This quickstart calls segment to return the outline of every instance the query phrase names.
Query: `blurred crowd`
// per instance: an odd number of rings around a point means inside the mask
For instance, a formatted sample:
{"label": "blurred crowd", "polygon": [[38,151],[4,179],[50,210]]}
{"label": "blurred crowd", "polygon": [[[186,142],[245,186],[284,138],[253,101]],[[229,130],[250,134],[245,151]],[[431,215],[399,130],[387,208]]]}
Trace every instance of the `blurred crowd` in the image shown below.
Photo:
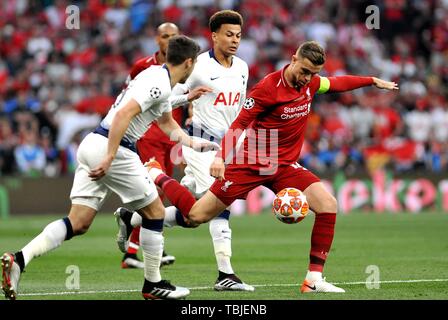
{"label": "blurred crowd", "polygon": [[[386,168],[399,172],[424,170],[440,173],[448,171],[448,0],[381,0],[375,1],[345,0],[341,1],[331,0],[221,0],[100,0],[82,1],[50,0],[8,0],[0,3],[0,175],[56,176],[72,173],[76,165],[75,157],[78,144],[84,135],[97,125],[121,90],[133,62],[144,56],[150,55],[158,49],[154,39],[156,26],[165,21],[175,22],[183,33],[197,39],[204,51],[211,46],[208,19],[216,10],[231,9],[239,11],[245,19],[242,41],[238,53],[250,66],[249,88],[268,73],[284,66],[302,41],[309,39],[317,40],[326,48],[327,61],[321,75],[334,76],[345,74],[372,75],[399,83],[400,92],[363,89],[341,94],[328,94],[316,97],[308,124],[307,139],[300,160],[303,165],[318,173],[344,170],[347,174]],[[374,11],[365,12],[369,3],[379,7],[379,29],[369,29],[365,22]],[[79,30],[68,15],[75,13],[79,7]]]}

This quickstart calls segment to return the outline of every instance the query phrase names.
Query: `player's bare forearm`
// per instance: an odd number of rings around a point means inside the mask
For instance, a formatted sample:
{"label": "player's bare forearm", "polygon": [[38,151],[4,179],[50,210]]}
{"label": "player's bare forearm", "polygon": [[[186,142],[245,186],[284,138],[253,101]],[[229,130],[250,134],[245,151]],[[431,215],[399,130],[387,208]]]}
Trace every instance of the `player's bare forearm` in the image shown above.
{"label": "player's bare forearm", "polygon": [[109,131],[108,142],[108,147],[107,156],[114,158],[118,149],[120,142],[124,135],[128,127],[132,117],[129,113],[119,111],[117,113],[112,122],[111,127]]}
{"label": "player's bare forearm", "polygon": [[173,118],[171,112],[165,112],[158,120],[158,125],[161,130],[169,137],[171,141],[178,142],[186,146],[191,146],[192,141],[190,137],[184,132],[178,124]]}
{"label": "player's bare forearm", "polygon": [[211,88],[204,86],[200,86],[193,89],[187,94],[188,102],[191,102],[199,98],[203,95],[209,93],[213,91]]}
{"label": "player's bare forearm", "polygon": [[172,108],[175,108],[193,101],[199,98],[203,95],[213,91],[208,87],[204,86],[200,86],[186,92],[182,92],[182,87],[178,84],[173,90],[172,94],[169,98],[169,102],[170,102]]}
{"label": "player's bare forearm", "polygon": [[102,178],[107,172],[115,156],[119,146],[120,142],[124,135],[128,127],[130,122],[134,116],[140,112],[140,107],[135,100],[131,99],[125,106],[116,113],[112,122],[110,129],[109,129],[107,153],[99,165],[90,171],[89,176],[93,180],[98,180]]}
{"label": "player's bare forearm", "polygon": [[221,148],[217,143],[209,141],[196,141],[186,134],[172,117],[171,112],[167,112],[162,115],[158,120],[159,127],[165,134],[169,136],[171,141],[179,142],[183,145],[191,148],[197,151],[204,152],[214,150],[218,150]]}

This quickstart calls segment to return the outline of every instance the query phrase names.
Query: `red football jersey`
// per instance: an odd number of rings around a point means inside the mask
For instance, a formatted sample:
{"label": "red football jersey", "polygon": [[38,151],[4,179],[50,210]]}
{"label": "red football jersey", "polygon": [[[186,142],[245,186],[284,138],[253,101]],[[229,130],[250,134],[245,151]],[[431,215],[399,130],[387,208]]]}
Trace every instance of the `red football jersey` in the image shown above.
{"label": "red football jersey", "polygon": [[[134,79],[140,72],[148,68],[153,65],[161,65],[157,60],[157,52],[151,56],[140,59],[133,65],[130,74],[130,80]],[[176,143],[170,140],[168,136],[160,129],[158,125],[154,122],[151,126],[140,139],[161,141],[167,144],[171,145],[175,145]],[[172,110],[172,115],[175,120],[180,126],[183,118],[183,109],[180,107]]]}
{"label": "red football jersey", "polygon": [[234,147],[243,130],[247,130],[244,142],[244,148],[240,148],[232,161],[237,164],[242,163],[257,166],[271,166],[277,164],[283,164],[287,165],[295,163],[298,159],[304,142],[305,130],[313,98],[316,92],[341,92],[367,86],[373,84],[373,78],[357,76],[321,77],[315,74],[309,83],[299,88],[290,87],[283,76],[288,65],[281,70],[269,74],[254,87],[247,97],[243,108],[227,132],[221,144],[222,150],[216,155],[229,161],[227,157]]}
{"label": "red football jersey", "polygon": [[247,128],[244,143],[244,159],[249,164],[265,165],[272,164],[291,164],[297,162],[304,140],[306,125],[313,97],[320,85],[320,77],[316,75],[311,80],[309,84],[298,89],[290,87],[284,78],[284,68],[268,75],[255,86],[247,97],[246,102],[238,117],[232,125],[230,129]]}

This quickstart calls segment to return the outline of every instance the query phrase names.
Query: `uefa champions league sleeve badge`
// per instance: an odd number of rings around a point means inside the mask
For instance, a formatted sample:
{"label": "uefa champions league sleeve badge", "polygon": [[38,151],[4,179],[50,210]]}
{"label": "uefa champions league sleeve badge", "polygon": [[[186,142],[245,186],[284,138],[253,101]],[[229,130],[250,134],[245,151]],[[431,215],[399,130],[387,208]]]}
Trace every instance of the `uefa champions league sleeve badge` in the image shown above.
{"label": "uefa champions league sleeve badge", "polygon": [[160,97],[161,95],[161,91],[158,87],[155,87],[151,88],[149,93],[151,97],[151,98],[156,99]]}
{"label": "uefa champions league sleeve badge", "polygon": [[249,110],[253,108],[255,104],[255,102],[253,98],[252,97],[248,97],[247,99],[246,97],[243,107],[244,109]]}

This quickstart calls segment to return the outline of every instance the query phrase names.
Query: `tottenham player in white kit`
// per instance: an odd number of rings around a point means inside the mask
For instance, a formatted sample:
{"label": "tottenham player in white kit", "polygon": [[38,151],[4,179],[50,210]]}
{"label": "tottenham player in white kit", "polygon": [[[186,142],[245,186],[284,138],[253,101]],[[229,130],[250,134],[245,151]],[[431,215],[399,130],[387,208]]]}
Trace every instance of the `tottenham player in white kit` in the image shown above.
{"label": "tottenham player in white kit", "polygon": [[212,144],[198,143],[185,134],[171,116],[171,105],[168,99],[175,84],[186,80],[192,71],[199,52],[199,46],[190,38],[183,36],[176,36],[169,41],[166,65],[151,67],[140,73],[129,85],[126,91],[121,93],[107,115],[96,130],[85,137],[79,147],[77,157],[79,164],[75,174],[72,190],[70,196],[72,204],[69,216],[53,222],[46,226],[42,232],[22,249],[14,254],[5,252],[2,257],[2,288],[7,298],[12,299],[17,298],[20,274],[33,258],[40,256],[60,246],[63,241],[86,232],[110,191],[118,194],[123,203],[137,211],[142,217],[142,227],[140,233],[140,240],[144,258],[144,283],[142,291],[144,299],[182,299],[190,293],[188,289],[171,285],[168,281],[162,280],[159,269],[164,243],[162,232],[164,215],[164,208],[153,183],[135,151],[135,143],[146,131],[151,122],[158,119],[160,128],[174,140],[195,148],[210,148]]}
{"label": "tottenham player in white kit", "polygon": [[[173,88],[172,97],[173,107],[188,102],[186,93],[199,86],[211,88],[212,92],[203,95],[192,102],[193,109],[192,124],[189,129],[189,134],[197,141],[213,141],[219,143],[240,111],[245,99],[248,77],[248,64],[241,59],[235,56],[240,42],[243,19],[239,13],[231,10],[223,10],[213,14],[209,21],[210,30],[212,33],[213,49],[199,55],[193,72],[184,85],[179,85]],[[232,231],[229,226],[229,218],[230,212],[226,209],[217,217],[210,221],[209,228],[213,243],[219,274],[214,286],[215,290],[253,291],[254,287],[243,282],[240,278],[236,276],[231,264],[232,249],[231,245]],[[215,180],[210,174],[209,170],[217,151],[199,152],[183,145],[182,153],[187,165],[185,169],[185,174],[180,183],[187,187],[198,199],[208,190]],[[180,211],[168,210],[165,217],[165,226],[171,227],[183,222]],[[130,220],[128,216],[126,220]]]}
{"label": "tottenham player in white kit", "polygon": [[[239,13],[227,9],[214,14],[210,19],[209,26],[212,33],[213,49],[199,55],[193,72],[185,84],[189,90],[198,86],[206,86],[214,90],[192,102],[193,114],[189,134],[199,141],[203,139],[214,141],[219,143],[238,114],[245,100],[248,77],[248,64],[235,55],[240,42],[243,20]],[[231,249],[232,230],[229,225],[229,210],[225,210],[209,223],[209,230],[212,238],[219,274],[214,287],[217,290],[253,291],[254,287],[244,283],[236,276],[231,264],[232,247]],[[201,153],[182,145],[182,154],[187,165],[185,169],[185,175],[181,181],[198,199],[208,190],[215,180],[210,174],[210,167],[217,152],[215,151]],[[169,221],[173,221],[172,216]]]}

